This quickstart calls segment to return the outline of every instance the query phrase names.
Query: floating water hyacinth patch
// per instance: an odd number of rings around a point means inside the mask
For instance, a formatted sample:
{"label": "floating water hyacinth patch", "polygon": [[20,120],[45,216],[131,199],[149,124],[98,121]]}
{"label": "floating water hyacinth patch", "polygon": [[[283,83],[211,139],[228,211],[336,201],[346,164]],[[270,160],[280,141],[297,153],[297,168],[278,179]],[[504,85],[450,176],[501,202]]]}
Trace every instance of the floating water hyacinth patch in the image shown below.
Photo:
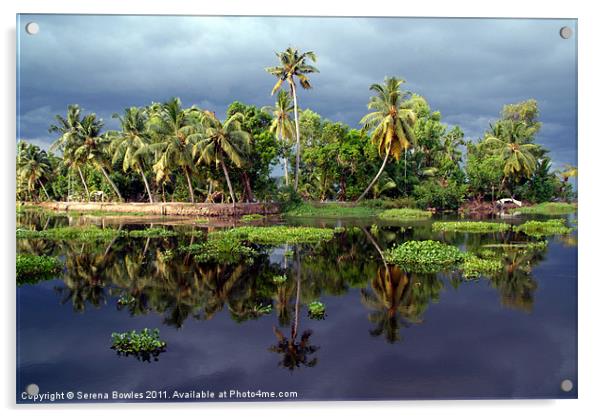
{"label": "floating water hyacinth patch", "polygon": [[326,315],[326,308],[325,304],[319,301],[312,301],[308,306],[308,316],[312,319],[322,320],[325,319]]}
{"label": "floating water hyacinth patch", "polygon": [[33,283],[43,280],[50,279],[54,277],[61,272],[63,265],[61,261],[58,258],[50,256],[42,256],[26,254],[21,254],[16,256],[16,278],[18,284]]}
{"label": "floating water hyacinth patch", "polygon": [[437,241],[428,240],[424,241],[408,241],[385,252],[385,258],[388,263],[395,264],[410,271],[423,272],[434,272],[446,270],[455,266],[464,259],[464,253],[454,246],[448,245]]}
{"label": "floating water hyacinth patch", "polygon": [[558,235],[569,234],[573,229],[567,226],[563,219],[554,219],[546,221],[528,221],[514,228],[518,232],[522,232],[527,235],[535,237],[541,237],[551,235]]}
{"label": "floating water hyacinth patch", "polygon": [[432,213],[430,211],[426,211],[418,209],[406,208],[402,208],[398,209],[389,209],[382,212],[378,214],[378,218],[385,220],[399,220],[403,221],[406,220],[427,219],[432,217]]}
{"label": "floating water hyacinth patch", "polygon": [[112,342],[111,348],[115,350],[118,354],[128,356],[133,356],[142,361],[148,361],[152,358],[157,362],[159,354],[165,351],[166,347],[166,342],[161,340],[159,334],[159,330],[155,329],[151,330],[145,327],[142,331],[138,332],[134,330],[128,332],[111,334]]}
{"label": "floating water hyacinth patch", "polygon": [[432,226],[433,231],[445,231],[443,232],[451,231],[475,233],[503,232],[511,229],[511,225],[506,223],[496,222],[479,222],[481,221],[473,222],[469,221],[465,222],[460,221],[456,222],[434,222]]}

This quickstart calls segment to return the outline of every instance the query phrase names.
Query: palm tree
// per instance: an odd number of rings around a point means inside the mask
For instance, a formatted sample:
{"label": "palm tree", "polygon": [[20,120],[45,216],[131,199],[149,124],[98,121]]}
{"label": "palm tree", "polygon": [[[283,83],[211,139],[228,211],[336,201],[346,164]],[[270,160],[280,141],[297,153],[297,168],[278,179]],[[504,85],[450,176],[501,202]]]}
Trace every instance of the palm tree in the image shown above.
{"label": "palm tree", "polygon": [[291,95],[293,97],[296,137],[296,160],[295,183],[294,187],[295,191],[298,189],[300,158],[300,134],[299,125],[298,108],[295,79],[297,78],[302,88],[310,90],[311,86],[307,74],[319,72],[317,68],[306,63],[308,59],[316,63],[316,56],[314,52],[310,51],[301,53],[296,49],[289,47],[285,51],[276,53],[281,65],[266,68],[267,72],[277,77],[278,79],[271,93],[272,95],[279,90],[284,80],[290,85]]}
{"label": "palm tree", "polygon": [[384,155],[383,162],[377,174],[365,190],[355,202],[362,200],[376,182],[384,170],[389,156],[392,155],[397,161],[400,159],[402,150],[407,154],[407,150],[412,147],[415,140],[412,128],[416,120],[416,116],[408,100],[410,96],[409,92],[400,90],[401,85],[406,82],[396,77],[386,78],[383,84],[374,84],[369,88],[377,94],[370,99],[367,108],[374,111],[362,117],[360,123],[365,131],[372,131],[371,142],[378,147],[379,155]]}
{"label": "palm tree", "polygon": [[504,162],[502,185],[502,189],[509,178],[514,179],[524,177],[530,177],[535,171],[537,164],[537,155],[540,150],[540,146],[528,142],[531,136],[530,129],[524,122],[516,122],[509,120],[505,120],[492,127],[491,131],[486,136],[484,144],[490,144],[495,151],[499,152]]}
{"label": "palm tree", "polygon": [[75,158],[73,154],[75,150],[80,146],[81,138],[79,130],[79,126],[81,122],[81,108],[77,105],[69,105],[67,111],[65,118],[60,115],[55,116],[57,124],[52,124],[49,128],[49,132],[54,133],[59,133],[60,137],[50,146],[50,151],[59,150],[63,153],[63,161],[66,167],[73,168],[77,170],[85,190],[87,201],[90,197],[88,187],[82,172],[81,168],[85,161],[81,161]]}
{"label": "palm tree", "polygon": [[27,189],[31,194],[39,184],[47,197],[47,200],[51,200],[42,180],[47,180],[52,171],[51,163],[46,152],[35,145],[20,141],[18,145],[17,175],[19,179],[27,184]]}
{"label": "palm tree", "polygon": [[107,168],[111,168],[111,159],[108,153],[108,149],[112,141],[109,136],[100,134],[103,124],[102,120],[96,119],[96,115],[92,113],[83,117],[79,125],[78,131],[82,139],[81,144],[75,149],[74,154],[77,160],[85,161],[90,163],[95,167],[100,170],[103,175],[120,200],[124,200],[123,199],[117,187],[108,175]]}
{"label": "palm tree", "polygon": [[566,191],[568,182],[570,178],[579,176],[578,175],[578,168],[575,166],[569,164],[565,164],[563,168],[558,173],[562,180],[562,186],[561,191],[563,195],[565,191]]}
{"label": "palm tree", "polygon": [[191,137],[196,131],[191,115],[199,111],[195,108],[187,109],[182,109],[180,99],[174,98],[161,106],[157,114],[151,118],[150,126],[153,134],[156,138],[157,142],[149,146],[149,150],[158,152],[158,158],[153,167],[158,182],[164,181],[174,167],[179,167],[184,173],[187,181],[191,203],[194,203],[194,194],[191,177],[194,168],[193,151],[194,144]]}
{"label": "palm tree", "polygon": [[150,136],[147,126],[147,116],[143,110],[136,107],[127,108],[123,116],[114,113],[113,118],[118,118],[121,124],[121,130],[112,134],[114,137],[112,144],[114,150],[113,155],[113,165],[122,158],[123,162],[123,171],[126,172],[131,168],[140,174],[144,182],[150,203],[153,203],[152,193],[147,179],[144,172],[145,167],[149,150]]}
{"label": "palm tree", "polygon": [[206,111],[202,114],[201,121],[203,132],[193,136],[200,139],[194,147],[193,155],[197,157],[197,162],[215,163],[221,165],[228,187],[233,204],[236,202],[225,159],[229,159],[235,166],[240,168],[244,162],[244,155],[250,152],[251,134],[242,129],[242,123],[245,117],[240,113],[236,113],[231,116],[223,123],[218,119],[214,113]]}
{"label": "palm tree", "polygon": [[290,96],[285,90],[280,90],[278,94],[276,102],[274,106],[268,106],[263,108],[262,110],[270,113],[274,116],[270,128],[270,132],[275,134],[278,138],[282,145],[284,157],[284,165],[285,183],[287,187],[289,184],[287,146],[289,141],[293,139],[295,135],[295,128],[291,119],[290,114],[294,110],[294,106],[291,102]]}

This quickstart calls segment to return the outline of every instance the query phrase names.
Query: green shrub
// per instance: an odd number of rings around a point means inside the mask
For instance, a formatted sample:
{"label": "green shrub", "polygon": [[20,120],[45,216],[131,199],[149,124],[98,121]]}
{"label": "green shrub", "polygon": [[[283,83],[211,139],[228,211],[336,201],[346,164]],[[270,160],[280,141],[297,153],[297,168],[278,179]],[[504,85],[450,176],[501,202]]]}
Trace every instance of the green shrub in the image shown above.
{"label": "green shrub", "polygon": [[16,278],[18,284],[33,283],[42,280],[53,278],[62,271],[62,264],[58,258],[49,256],[42,256],[26,254],[18,254],[16,258]]}
{"label": "green shrub", "polygon": [[287,280],[287,276],[285,275],[275,275],[277,276],[273,276],[272,279],[273,283],[278,284],[276,285],[284,284]]}
{"label": "green shrub", "polygon": [[546,221],[528,221],[514,228],[518,232],[522,232],[527,235],[535,237],[541,237],[549,235],[568,234],[573,230],[571,228],[567,227],[565,221],[561,219],[553,219]]}
{"label": "green shrub", "polygon": [[510,224],[498,222],[434,222],[432,226],[433,231],[453,231],[477,233],[502,232],[509,230],[512,226]]}
{"label": "green shrub", "polygon": [[434,208],[438,210],[458,210],[463,201],[467,191],[467,185],[458,183],[454,181],[450,181],[445,185],[441,185],[438,181],[431,180],[417,185],[414,189],[413,194],[419,207],[424,209],[429,208]]}
{"label": "green shrub", "polygon": [[425,211],[418,209],[402,208],[400,209],[389,209],[382,212],[378,215],[379,218],[385,220],[405,220],[426,219],[430,218],[433,214],[429,211]]}

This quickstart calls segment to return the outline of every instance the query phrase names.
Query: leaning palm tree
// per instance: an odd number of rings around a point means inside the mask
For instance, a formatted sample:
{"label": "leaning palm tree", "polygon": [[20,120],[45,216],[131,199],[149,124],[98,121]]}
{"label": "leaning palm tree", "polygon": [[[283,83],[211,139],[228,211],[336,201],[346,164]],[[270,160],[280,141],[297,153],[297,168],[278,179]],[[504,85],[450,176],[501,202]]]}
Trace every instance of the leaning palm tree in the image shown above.
{"label": "leaning palm tree", "polygon": [[287,187],[289,184],[288,161],[287,150],[289,142],[295,137],[295,128],[289,114],[294,111],[294,106],[291,102],[290,96],[285,90],[280,90],[278,94],[276,102],[274,106],[265,106],[262,110],[270,113],[274,116],[270,128],[270,132],[276,135],[282,144],[283,153],[285,182]]}
{"label": "leaning palm tree", "polygon": [[370,99],[367,109],[374,110],[362,118],[360,123],[365,131],[371,131],[371,142],[377,146],[380,155],[384,155],[382,164],[377,174],[365,190],[355,202],[362,200],[376,182],[383,172],[390,154],[398,161],[403,150],[407,154],[407,150],[411,148],[415,142],[414,132],[412,128],[416,120],[416,116],[408,100],[410,96],[409,92],[400,90],[401,86],[405,80],[393,77],[385,79],[383,84],[374,84],[369,88],[377,94]]}
{"label": "leaning palm tree", "polygon": [[295,78],[297,78],[302,88],[310,90],[311,86],[307,74],[319,72],[317,68],[306,63],[308,59],[316,63],[316,56],[314,52],[310,51],[301,53],[296,49],[289,47],[285,51],[276,53],[280,62],[279,66],[265,68],[267,72],[279,78],[272,90],[272,95],[279,90],[284,80],[289,84],[292,98],[293,98],[296,136],[296,156],[295,181],[294,190],[298,189],[300,158],[300,135],[297,98]]}
{"label": "leaning palm tree", "polygon": [[26,184],[29,193],[33,194],[38,185],[42,188],[47,200],[51,200],[44,184],[44,180],[48,179],[52,172],[52,167],[46,151],[40,149],[38,146],[20,141],[18,145],[17,174],[17,178]]}
{"label": "leaning palm tree", "polygon": [[112,146],[113,150],[113,164],[120,160],[124,161],[123,162],[122,168],[125,173],[132,169],[140,174],[144,182],[150,203],[153,203],[152,193],[144,171],[148,160],[150,137],[147,125],[147,117],[143,109],[135,107],[126,108],[124,115],[114,114],[113,117],[119,119],[121,126],[121,131],[113,132],[109,134],[113,137]]}
{"label": "leaning palm tree", "polygon": [[187,181],[191,203],[194,203],[194,192],[191,178],[194,168],[193,152],[194,144],[191,138],[196,132],[195,124],[191,121],[193,113],[199,112],[196,108],[186,109],[182,108],[180,99],[174,98],[161,106],[156,115],[151,116],[150,127],[156,142],[149,146],[149,150],[157,153],[157,160],[153,167],[158,183],[163,182],[170,172],[176,167],[181,169],[184,173]]}
{"label": "leaning palm tree", "polygon": [[233,204],[236,202],[226,163],[226,159],[230,160],[235,166],[240,168],[244,162],[244,156],[250,152],[251,134],[245,131],[242,126],[245,117],[240,113],[235,113],[222,123],[213,112],[204,111],[201,118],[202,133],[192,136],[199,141],[194,146],[193,154],[197,159],[197,163],[204,162],[208,164],[214,162],[222,168]]}

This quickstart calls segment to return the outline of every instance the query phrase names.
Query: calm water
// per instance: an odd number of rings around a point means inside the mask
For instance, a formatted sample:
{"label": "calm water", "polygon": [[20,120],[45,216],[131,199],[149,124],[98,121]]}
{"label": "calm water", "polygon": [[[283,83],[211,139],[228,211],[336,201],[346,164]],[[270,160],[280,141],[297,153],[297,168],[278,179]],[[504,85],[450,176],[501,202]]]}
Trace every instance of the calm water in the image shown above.
{"label": "calm water", "polygon": [[[372,222],[307,220],[294,223],[328,226],[351,224],[363,226],[339,235],[332,241],[316,245],[258,247],[262,254],[251,264],[229,265],[200,265],[185,255],[166,260],[161,255],[194,239],[187,235],[162,239],[118,239],[100,244],[18,239],[18,252],[57,255],[65,260],[64,274],[53,280],[17,286],[17,402],[27,384],[36,383],[42,392],[76,392],[96,393],[161,391],[167,392],[212,391],[295,391],[299,400],[335,400],[465,398],[573,398],[577,396],[577,236],[549,238],[547,250],[506,254],[504,271],[491,279],[469,280],[450,274],[414,274],[383,265],[376,247],[384,249],[408,239],[438,239],[469,250],[490,243],[526,238],[503,234],[432,233],[429,221],[401,225],[383,224],[371,229]],[[111,347],[111,332],[157,327],[168,349],[149,362],[118,355]],[[40,228],[78,222],[75,218],[19,215],[18,223]],[[324,320],[309,319],[306,304],[318,299],[326,304],[328,314]],[[276,286],[270,279],[279,273],[289,276],[286,285]],[[559,388],[563,379],[571,379],[575,386],[568,394]],[[133,296],[133,301],[125,306],[118,303],[120,296]],[[263,315],[258,306],[274,305],[271,313]],[[199,226],[175,226],[183,232]],[[126,225],[122,228],[140,228],[140,225]]]}

